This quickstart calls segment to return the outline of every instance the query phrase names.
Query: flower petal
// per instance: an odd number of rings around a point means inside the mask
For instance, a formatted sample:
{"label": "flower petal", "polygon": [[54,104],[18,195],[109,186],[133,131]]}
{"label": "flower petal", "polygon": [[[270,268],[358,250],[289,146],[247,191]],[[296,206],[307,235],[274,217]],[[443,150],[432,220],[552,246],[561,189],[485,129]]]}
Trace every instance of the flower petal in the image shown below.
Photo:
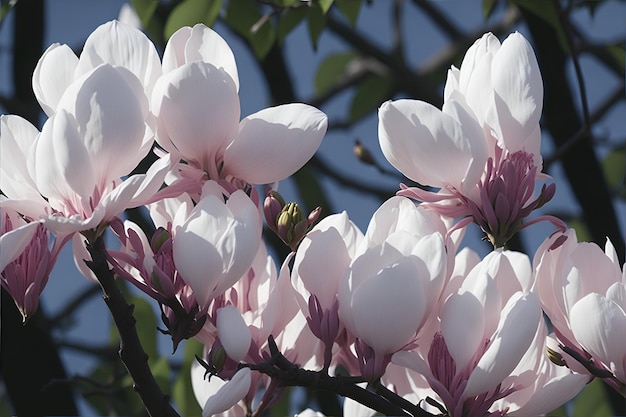
{"label": "flower petal", "polygon": [[76,67],[78,66],[79,60],[69,46],[55,43],[48,47],[39,60],[33,74],[32,83],[33,91],[39,103],[44,111],[48,116],[52,116],[56,111],[57,106],[60,99],[67,88],[74,81]]}
{"label": "flower petal", "polygon": [[242,316],[235,306],[230,305],[221,308],[217,311],[216,324],[217,329],[220,340],[227,354],[233,361],[238,362],[242,361],[247,354],[251,343],[251,336],[249,328],[244,321]]}
{"label": "flower petal", "polygon": [[325,114],[313,107],[299,103],[293,103],[264,109],[241,120],[239,134],[226,150],[224,156],[224,173],[229,174],[253,184],[265,184],[279,181],[291,175],[303,166],[313,155],[317,150],[326,132],[327,126],[327,118]]}
{"label": "flower petal", "polygon": [[472,161],[472,147],[460,124],[453,118],[428,103],[414,100],[399,100],[384,102],[379,110],[379,126],[378,130],[380,145],[384,155],[391,164],[409,178],[421,184],[441,187],[450,184],[459,188]]}

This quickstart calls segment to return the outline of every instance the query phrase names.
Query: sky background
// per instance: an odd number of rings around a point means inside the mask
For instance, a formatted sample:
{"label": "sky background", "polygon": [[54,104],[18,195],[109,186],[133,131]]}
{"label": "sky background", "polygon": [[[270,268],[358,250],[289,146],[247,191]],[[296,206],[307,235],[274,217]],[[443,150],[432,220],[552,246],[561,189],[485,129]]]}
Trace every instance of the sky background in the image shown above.
{"label": "sky background", "polygon": [[[95,28],[103,23],[116,18],[124,1],[120,0],[56,0],[46,2],[46,32],[44,46],[57,42],[78,48]],[[375,168],[364,165],[355,159],[351,151],[356,137],[371,151],[378,162],[393,170],[386,162],[378,146],[376,114],[372,114],[349,130],[328,133],[319,150],[321,156],[339,171],[392,189],[398,186],[397,178],[381,176]],[[317,66],[328,54],[344,51],[348,48],[326,31],[319,40],[317,51],[313,51],[305,25],[301,24],[286,40],[285,52],[295,84],[297,95],[305,99],[314,95],[314,77]],[[219,23],[213,28],[224,37],[233,50],[239,68],[241,112],[242,117],[267,107],[269,98],[254,58],[240,40]],[[69,245],[61,255],[42,297],[42,305],[46,312],[53,315],[72,297],[90,284],[74,267]],[[415,39],[415,48],[409,41],[404,53],[416,67],[435,55],[447,42],[426,17],[408,6],[402,18],[407,39]],[[109,335],[109,311],[97,295],[81,309],[74,322],[60,337],[96,345],[107,343]],[[610,1],[591,18],[585,13],[577,13],[577,22],[597,39],[617,40],[626,36],[626,2]],[[364,231],[371,216],[381,202],[324,180],[329,200],[334,203],[336,212],[346,210],[353,221]],[[370,34],[371,40],[383,47],[391,45],[391,22],[386,1],[379,1],[362,8],[357,24],[360,31]],[[601,102],[620,82],[594,61],[583,57],[582,62],[590,108]],[[436,2],[462,30],[478,29],[483,23],[480,1],[442,0]],[[623,100],[595,128],[595,134],[612,143],[624,139],[626,131],[626,105]],[[10,69],[10,56],[7,50],[12,32],[12,24],[10,16],[0,29],[0,93],[5,94],[12,90],[8,76]],[[570,210],[573,203],[567,184],[559,180],[561,173],[556,163],[550,173],[557,184],[557,194],[548,207],[551,211]],[[85,374],[95,363],[90,357],[65,349],[63,358],[70,373]],[[345,119],[351,97],[350,93],[344,93],[324,107],[331,121]],[[552,230],[550,226],[536,225],[523,235],[525,243],[533,250]],[[484,255],[488,249],[478,242],[479,232],[471,228],[468,232],[468,244]],[[298,199],[290,182],[285,180],[279,189],[288,200]],[[623,232],[626,226],[626,206],[622,204],[616,206]],[[168,336],[159,336],[164,353],[172,349]],[[550,140],[544,140],[542,149],[544,158],[553,151]],[[94,415],[82,400],[79,405],[84,416]],[[519,26],[515,29],[526,35],[525,26]],[[570,81],[575,81],[572,68]]]}

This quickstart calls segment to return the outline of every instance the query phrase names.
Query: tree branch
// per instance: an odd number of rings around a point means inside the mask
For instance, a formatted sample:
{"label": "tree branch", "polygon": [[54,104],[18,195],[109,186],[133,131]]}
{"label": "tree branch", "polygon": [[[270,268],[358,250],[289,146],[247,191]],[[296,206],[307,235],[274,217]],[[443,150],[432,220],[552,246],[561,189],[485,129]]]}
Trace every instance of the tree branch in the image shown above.
{"label": "tree branch", "polygon": [[134,382],[134,386],[150,416],[155,417],[179,416],[169,402],[169,398],[162,392],[148,365],[148,356],[141,345],[135,326],[135,319],[133,315],[133,306],[128,304],[116,284],[113,272],[109,267],[106,258],[104,240],[102,236],[87,244],[87,248],[93,260],[85,260],[86,264],[95,274],[101,286],[103,293],[103,297],[112,315],[120,336],[120,344],[119,355],[127,370]]}

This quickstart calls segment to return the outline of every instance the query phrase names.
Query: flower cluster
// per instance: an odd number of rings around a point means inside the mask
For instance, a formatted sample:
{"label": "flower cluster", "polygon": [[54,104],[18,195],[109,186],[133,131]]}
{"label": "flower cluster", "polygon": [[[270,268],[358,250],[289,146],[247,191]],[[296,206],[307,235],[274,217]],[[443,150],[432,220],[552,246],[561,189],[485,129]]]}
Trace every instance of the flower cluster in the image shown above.
{"label": "flower cluster", "polygon": [[[0,117],[1,281],[26,319],[33,314],[60,249],[72,239],[77,264],[88,279],[102,279],[88,267],[93,243],[109,228],[119,240],[118,250],[106,249],[105,260],[115,276],[130,283],[158,302],[164,327],[175,347],[192,336],[204,344],[204,354],[192,368],[193,389],[204,415],[258,415],[278,398],[286,385],[320,384],[328,380],[353,386],[336,390],[350,399],[344,402],[345,414],[373,415],[376,410],[455,416],[543,415],[571,399],[594,377],[602,378],[620,393],[626,393],[626,276],[609,241],[604,251],[589,243],[580,243],[561,220],[546,215],[524,220],[553,197],[555,185],[534,186],[549,177],[541,173],[539,121],[543,97],[542,80],[532,48],[519,32],[501,42],[492,34],[483,35],[467,52],[460,68],[449,69],[442,110],[417,100],[387,101],[379,109],[379,142],[388,161],[410,179],[433,188],[405,187],[380,206],[363,232],[343,212],[322,217],[319,208],[307,215],[296,203],[286,203],[275,190],[269,191],[262,207],[259,186],[278,183],[303,166],[317,150],[327,129],[327,116],[310,105],[295,103],[264,109],[240,119],[238,70],[231,49],[215,31],[202,25],[181,28],[169,40],[161,58],[148,38],[138,30],[113,20],[94,30],[78,58],[66,45],[53,44],[43,55],[32,78],[35,95],[48,117],[41,131],[16,115]],[[541,220],[549,220],[557,229],[532,258],[505,248],[506,242],[522,228]],[[495,249],[483,259],[463,245],[464,229],[476,222]],[[291,251],[278,267],[262,239],[263,219]],[[155,228],[146,231],[122,216],[126,209],[145,206]],[[157,159],[144,175],[132,173],[150,151]],[[377,394],[384,402],[369,401]]]}

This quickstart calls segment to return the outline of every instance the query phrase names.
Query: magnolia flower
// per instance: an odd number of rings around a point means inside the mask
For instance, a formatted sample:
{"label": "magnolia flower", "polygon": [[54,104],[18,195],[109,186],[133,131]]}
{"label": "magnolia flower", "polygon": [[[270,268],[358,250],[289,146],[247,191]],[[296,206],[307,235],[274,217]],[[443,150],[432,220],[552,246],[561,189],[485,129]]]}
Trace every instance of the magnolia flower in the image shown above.
{"label": "magnolia flower", "polygon": [[[352,261],[348,270],[339,285],[339,317],[349,332],[357,338],[356,346],[357,354],[363,364],[362,374],[372,380],[382,376],[392,354],[413,343],[417,334],[432,312],[443,289],[450,261],[444,238],[436,226],[427,222],[411,222],[409,217],[401,217],[396,214],[405,202],[414,207],[413,203],[402,197],[398,197],[382,205],[373,217],[365,236],[365,243]],[[390,220],[383,213],[393,213],[397,215]]]}
{"label": "magnolia flower", "polygon": [[626,384],[624,340],[625,311],[626,279],[612,243],[607,239],[604,251],[597,244],[586,242],[578,242],[574,229],[569,229],[566,233],[553,235],[542,244],[535,255],[536,291],[541,301],[544,310],[550,319],[560,345],[566,351],[557,353],[561,354],[567,366],[579,372],[587,372],[603,378],[616,390],[623,392]]}
{"label": "magnolia flower", "polygon": [[191,375],[192,386],[196,399],[203,409],[202,413],[202,417],[207,417],[219,415],[228,416],[241,416],[247,414],[244,407],[242,400],[250,389],[252,384],[251,371],[249,368],[243,368],[234,374],[233,378],[226,382],[214,376],[208,380],[204,378],[205,369],[196,362],[192,362]]}
{"label": "magnolia flower", "polygon": [[14,210],[2,210],[0,221],[0,284],[10,294],[22,316],[24,324],[38,309],[39,297],[48,281],[48,277],[55,263],[61,248],[68,238],[57,238],[51,246],[49,234],[41,222],[34,222],[26,223]]}
{"label": "magnolia flower", "polygon": [[339,306],[337,296],[340,281],[345,275],[363,237],[362,232],[350,221],[346,212],[325,217],[304,237],[295,255],[291,280],[298,295],[297,299],[301,310],[307,318],[309,327],[315,336],[325,344],[324,361],[326,368],[331,364],[333,345],[343,329],[343,324],[339,321],[338,310]]}
{"label": "magnolia flower", "polygon": [[0,144],[3,170],[20,165],[14,172],[2,177],[2,189],[8,199],[1,203],[3,207],[11,207],[29,219],[41,219],[52,232],[63,235],[92,229],[97,230],[126,209],[144,204],[161,196],[158,192],[172,163],[169,157],[161,158],[144,174],[131,176],[122,181],[136,166],[149,149],[151,141],[146,139],[147,100],[139,81],[125,68],[103,64],[76,80],[66,89],[56,105],[56,113],[45,122],[41,133],[26,121],[18,116],[2,116],[0,124]]}
{"label": "magnolia flower", "polygon": [[522,225],[521,220],[551,199],[555,191],[554,185],[543,186],[537,198],[533,197],[535,181],[547,177],[540,173],[541,169],[539,118],[541,114],[543,95],[542,82],[537,62],[531,47],[521,34],[515,32],[501,44],[493,34],[486,34],[467,51],[460,69],[451,67],[445,87],[443,108],[440,110],[425,102],[414,100],[387,101],[379,108],[379,138],[382,151],[389,162],[406,176],[418,183],[438,188],[438,193],[404,186],[399,194],[420,200],[446,216],[454,218],[467,217],[455,227],[460,228],[473,221],[481,227],[495,247],[501,247],[520,229],[540,220],[549,220],[563,230],[563,223],[552,217],[538,218]]}
{"label": "magnolia flower", "polygon": [[[424,357],[417,351],[404,351],[396,353],[392,359],[393,363],[409,368],[423,376],[451,416],[471,416],[498,415],[516,411],[521,415],[534,415],[550,411],[575,396],[589,379],[584,374],[569,378],[570,373],[561,371],[543,355],[546,339],[546,329],[541,316],[541,310],[538,298],[526,290],[531,284],[530,260],[523,255],[498,250],[490,254],[472,269],[458,290],[447,298],[439,313],[440,325],[433,337]],[[536,391],[548,386],[561,394],[530,403]],[[525,403],[533,414],[525,414]]]}
{"label": "magnolia flower", "polygon": [[175,217],[185,220],[174,227],[173,254],[175,264],[184,281],[191,287],[199,304],[204,306],[211,299],[223,293],[243,276],[250,267],[256,255],[261,239],[261,220],[256,206],[244,192],[239,190],[230,195],[226,203],[218,184],[208,180],[203,188],[202,197],[196,206],[191,209],[185,205],[178,210],[184,210]]}
{"label": "magnolia flower", "polygon": [[[144,33],[132,26],[118,21],[111,21],[101,25],[89,35],[83,47],[80,57],[77,57],[69,46],[56,43],[50,45],[39,60],[34,72],[32,81],[34,94],[47,116],[53,116],[57,111],[61,97],[73,82],[104,63],[117,67],[122,67],[128,70],[138,79],[144,90],[146,97],[150,97],[156,81],[162,72],[160,59],[155,46]],[[119,103],[125,103],[121,97]]]}
{"label": "magnolia flower", "polygon": [[167,152],[178,152],[189,165],[181,167],[183,176],[196,179],[204,173],[214,180],[226,179],[254,184],[272,183],[283,179],[292,174],[306,163],[318,148],[327,128],[327,118],[325,114],[310,106],[298,103],[283,105],[262,110],[241,120],[238,91],[239,83],[237,70],[233,54],[226,42],[210,28],[200,24],[192,28],[184,27],[172,35],[165,49],[163,60],[163,76],[159,79],[151,98],[154,111],[158,119],[157,141]]}

